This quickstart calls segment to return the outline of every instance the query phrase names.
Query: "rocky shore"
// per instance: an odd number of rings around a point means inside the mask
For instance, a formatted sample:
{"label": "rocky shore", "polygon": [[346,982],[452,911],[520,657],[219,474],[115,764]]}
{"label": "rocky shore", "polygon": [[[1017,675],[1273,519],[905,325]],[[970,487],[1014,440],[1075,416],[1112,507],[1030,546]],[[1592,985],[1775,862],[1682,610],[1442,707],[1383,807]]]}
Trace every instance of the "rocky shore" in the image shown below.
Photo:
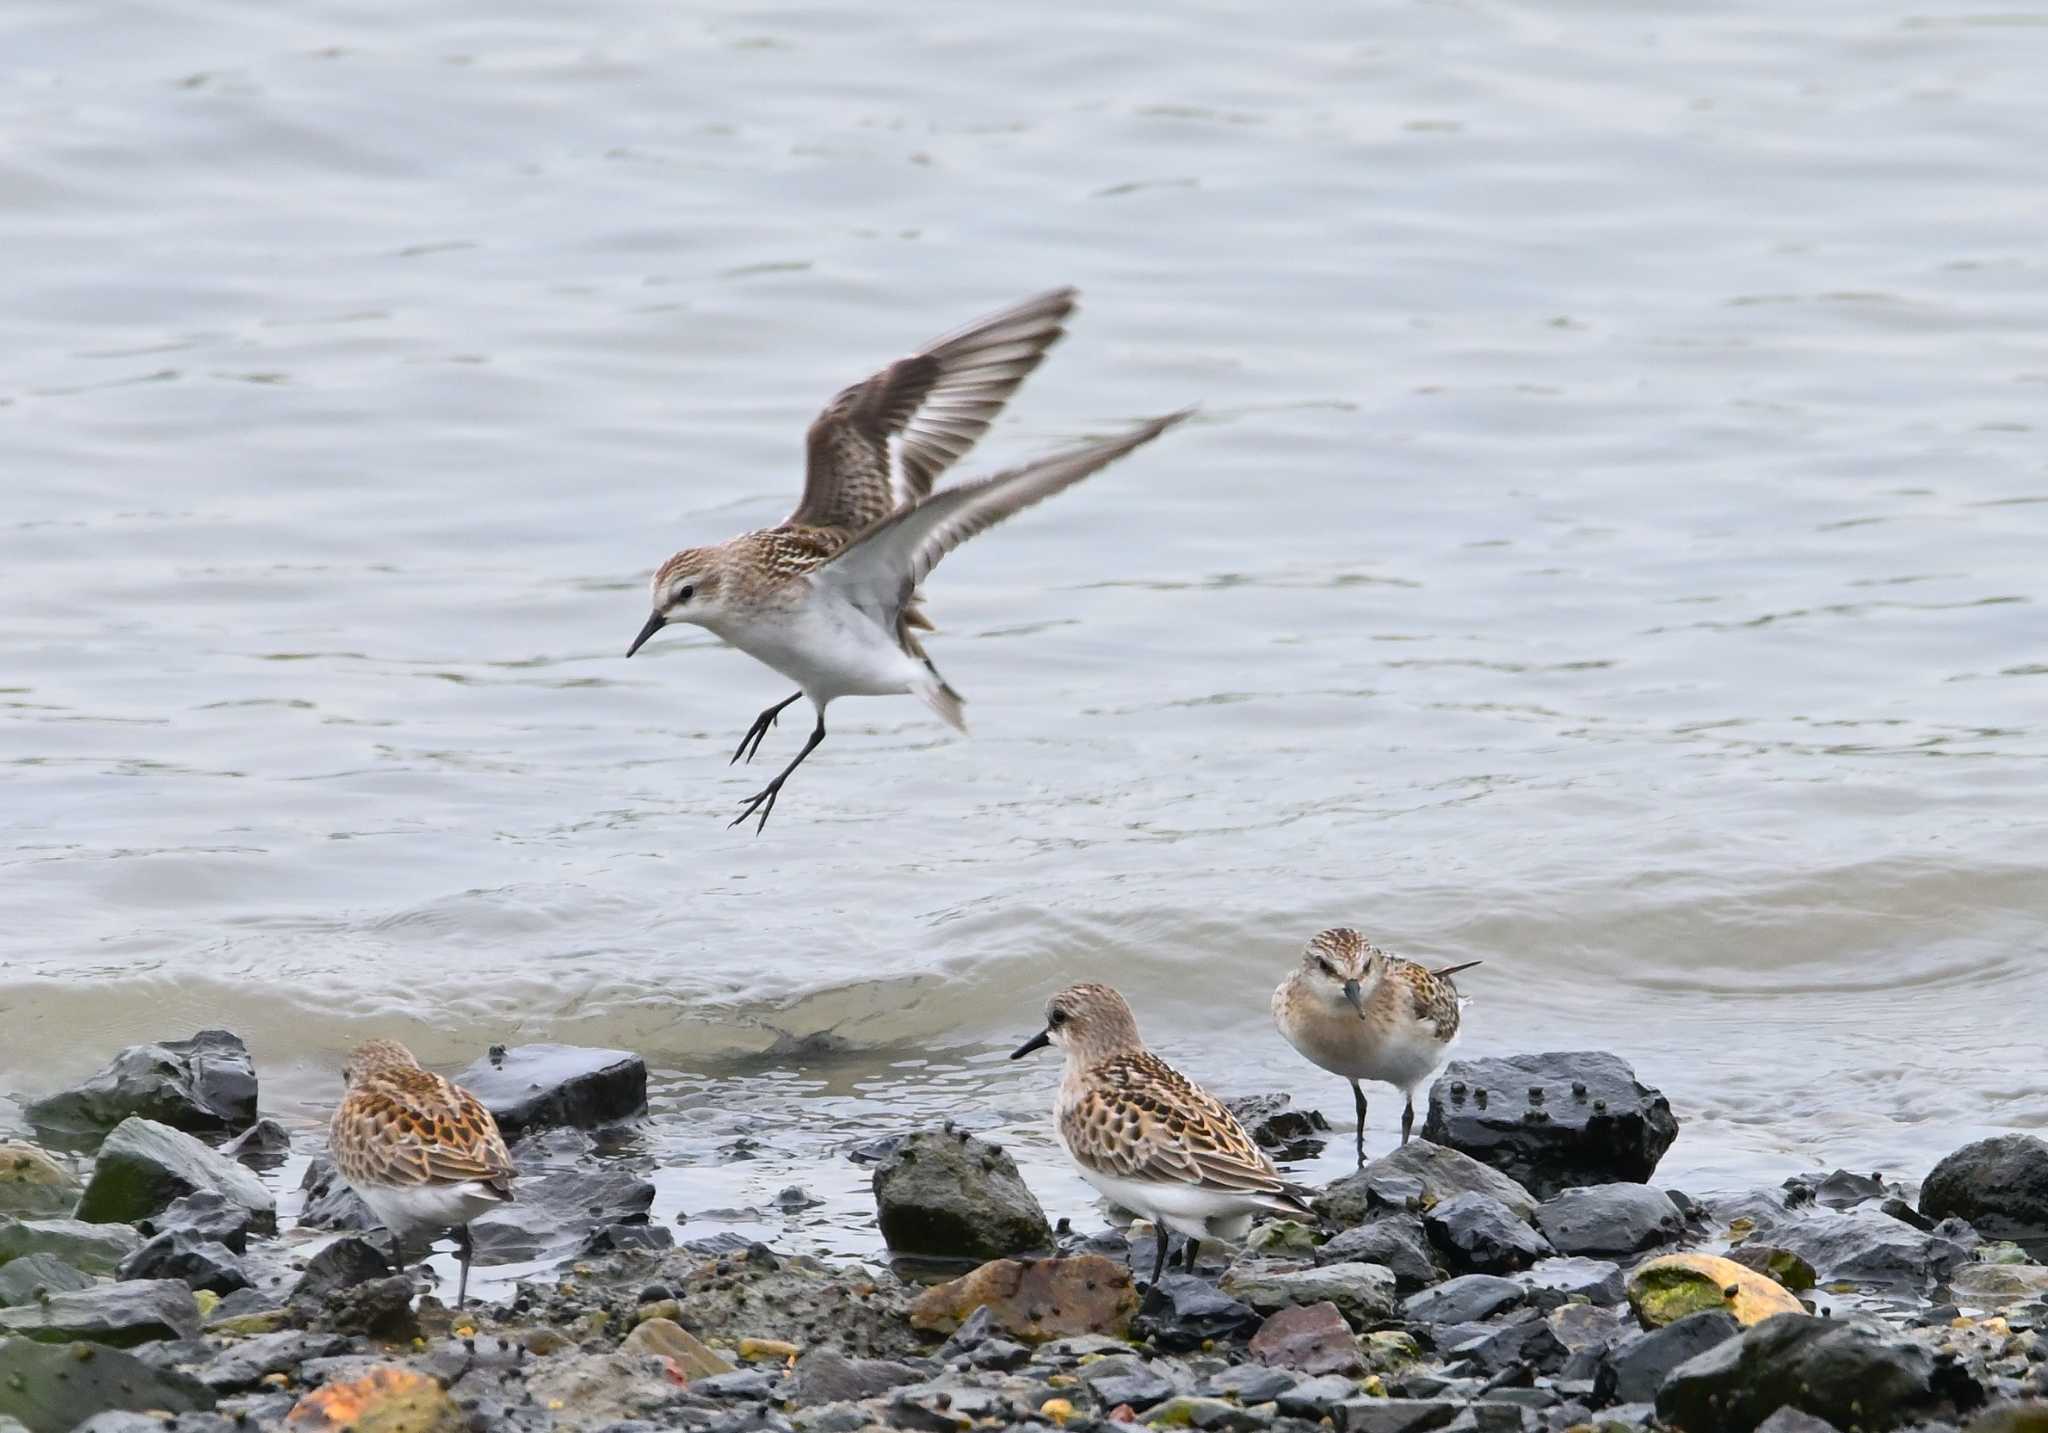
{"label": "rocky shore", "polygon": [[[256,1074],[240,1041],[219,1031],[123,1052],[88,1083],[29,1104],[30,1137],[0,1141],[0,1432],[353,1428],[368,1433],[568,1429],[954,1433],[1008,1426],[1079,1429],[1122,1423],[1247,1433],[1685,1429],[1686,1433],[2048,1428],[2048,1189],[2048,1143],[2018,1134],[1958,1149],[1915,1188],[1871,1174],[1798,1172],[1771,1188],[1699,1198],[1654,1182],[1656,1166],[1679,1132],[1667,1102],[1610,1053],[1556,1053],[1454,1063],[1436,1080],[1422,1137],[1319,1191],[1320,1227],[1273,1219],[1237,1250],[1210,1243],[1198,1268],[1146,1285],[1156,1237],[1146,1225],[1119,1232],[1097,1208],[1050,1222],[1001,1148],[948,1128],[863,1146],[893,1264],[826,1263],[729,1236],[689,1242],[647,1219],[654,1188],[605,1157],[608,1135],[644,1114],[647,1070],[630,1053],[551,1046],[496,1049],[457,1078],[492,1105],[524,1170],[517,1203],[473,1226],[481,1262],[541,1261],[548,1272],[462,1311],[443,1306],[424,1272],[392,1267],[386,1237],[319,1159],[306,1172],[303,1213],[282,1230],[271,1183],[291,1139],[259,1114]],[[1328,1126],[1272,1096],[1240,1112],[1282,1159],[1311,1148]]]}

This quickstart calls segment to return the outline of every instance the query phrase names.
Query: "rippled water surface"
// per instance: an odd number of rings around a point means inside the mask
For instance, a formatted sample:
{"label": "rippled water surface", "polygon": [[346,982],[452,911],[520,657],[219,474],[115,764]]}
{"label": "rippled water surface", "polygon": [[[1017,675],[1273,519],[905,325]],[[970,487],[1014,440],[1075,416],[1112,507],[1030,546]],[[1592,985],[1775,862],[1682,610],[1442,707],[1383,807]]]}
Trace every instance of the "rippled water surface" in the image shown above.
{"label": "rippled water surface", "polygon": [[[1666,1171],[1698,1189],[1829,1162],[1917,1173],[1969,1134],[2046,1123],[2048,779],[2048,262],[2042,251],[2048,30],[2033,13],[1946,7],[1496,4],[1115,7],[317,4],[20,0],[0,15],[0,445],[0,1091],[42,1090],[136,1039],[226,1024],[257,1051],[269,1108],[307,1126],[323,1117],[348,1043],[389,1033],[452,1065],[491,1041],[551,1038],[640,1048],[660,1070],[647,1156],[667,1167],[659,1213],[743,1224],[786,1182],[825,1194],[849,1249],[872,1241],[854,1140],[947,1115],[1001,1133],[1055,1213],[1096,1218],[1047,1141],[1052,1066],[1002,1059],[1061,981],[1113,979],[1165,1051],[1219,1089],[1283,1088],[1341,1115],[1348,1097],[1272,1035],[1266,995],[1319,926],[1350,921],[1412,956],[1471,960],[1468,1052],[1601,1045],[1629,1055],[1686,1121]],[[797,491],[801,430],[829,393],[930,336],[1041,287],[1083,288],[1073,331],[962,470],[971,473],[1195,401],[1202,420],[953,556],[929,583],[936,661],[970,700],[973,739],[955,738],[910,698],[847,702],[761,838],[724,825],[762,774],[726,765],[740,732],[788,683],[701,635],[668,635],[627,664],[649,569],[671,549],[780,519]],[[763,757],[786,761],[805,725],[785,720]]]}

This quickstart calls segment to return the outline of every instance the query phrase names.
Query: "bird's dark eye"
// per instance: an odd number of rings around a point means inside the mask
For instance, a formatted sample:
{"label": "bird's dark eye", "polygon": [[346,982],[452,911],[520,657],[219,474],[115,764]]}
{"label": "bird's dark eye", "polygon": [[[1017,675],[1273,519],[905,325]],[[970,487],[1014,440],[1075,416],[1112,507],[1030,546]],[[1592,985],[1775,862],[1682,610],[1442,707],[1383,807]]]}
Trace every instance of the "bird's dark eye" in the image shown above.
{"label": "bird's dark eye", "polygon": [[687,602],[694,594],[694,586],[686,584],[677,591],[676,602]]}
{"label": "bird's dark eye", "polygon": [[1328,961],[1319,959],[1318,963],[1324,973],[1334,979],[1338,977],[1338,972]]}
{"label": "bird's dark eye", "polygon": [[1068,1019],[1067,1013],[1062,1009],[1055,1008],[1049,1014],[1049,1024],[1053,1026],[1063,1025]]}

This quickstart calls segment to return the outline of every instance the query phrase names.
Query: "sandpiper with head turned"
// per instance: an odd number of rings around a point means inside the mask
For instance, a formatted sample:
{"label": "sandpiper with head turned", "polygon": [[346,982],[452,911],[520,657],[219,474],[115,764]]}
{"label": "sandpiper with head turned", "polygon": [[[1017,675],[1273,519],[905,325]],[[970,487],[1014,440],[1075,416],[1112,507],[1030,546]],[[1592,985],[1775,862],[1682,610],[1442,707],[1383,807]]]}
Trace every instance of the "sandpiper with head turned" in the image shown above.
{"label": "sandpiper with head turned", "polygon": [[1117,437],[1087,444],[980,480],[933,491],[933,482],[982,436],[1013,392],[1060,336],[1077,296],[1060,288],[945,336],[838,394],[809,427],[803,500],[781,525],[740,535],[718,546],[680,550],[660,565],[652,581],[652,612],[627,652],[629,657],[663,627],[684,622],[700,626],[794,681],[800,690],[759,714],[731,758],[750,762],[784,707],[808,696],[817,722],[797,757],[744,805],[733,826],[755,815],[761,831],[787,778],[825,738],[824,712],[831,700],[850,695],[918,694],[949,725],[964,732],[963,699],[940,675],[915,634],[931,626],[921,612],[919,585],[952,548],[1017,512],[1069,487],[1144,444],[1187,414],[1152,419]]}
{"label": "sandpiper with head turned", "polygon": [[468,1226],[471,1219],[511,1199],[515,1168],[493,1115],[471,1092],[421,1067],[402,1043],[379,1039],[364,1044],[350,1057],[345,1074],[347,1090],[330,1123],[331,1152],[339,1173],[397,1239],[401,1259],[411,1241],[455,1229],[461,1270],[457,1306],[466,1302],[467,1279],[474,1250]]}
{"label": "sandpiper with head turned", "polygon": [[1165,1264],[1168,1229],[1185,1235],[1184,1266],[1193,1270],[1202,1238],[1242,1239],[1256,1214],[1266,1212],[1314,1221],[1307,1190],[1284,1179],[1235,1116],[1220,1102],[1147,1049],[1125,998],[1108,985],[1083,983],[1059,991],[1046,1005],[1044,1029],[1012,1054],[1014,1060],[1052,1043],[1065,1051],[1065,1066],[1055,1105],[1056,1135],[1084,1179],[1118,1206],[1149,1219],[1160,1229],[1151,1280],[1157,1283]]}
{"label": "sandpiper with head turned", "polygon": [[1459,1031],[1462,1000],[1450,977],[1482,962],[1473,961],[1433,970],[1377,949],[1353,928],[1325,929],[1308,942],[1300,965],[1274,990],[1271,1009],[1280,1032],[1308,1060],[1351,1081],[1358,1123],[1357,1160],[1363,1166],[1367,1100],[1359,1081],[1367,1079],[1393,1084],[1407,1097],[1401,1126],[1404,1145],[1413,1131],[1415,1091],[1441,1062]]}

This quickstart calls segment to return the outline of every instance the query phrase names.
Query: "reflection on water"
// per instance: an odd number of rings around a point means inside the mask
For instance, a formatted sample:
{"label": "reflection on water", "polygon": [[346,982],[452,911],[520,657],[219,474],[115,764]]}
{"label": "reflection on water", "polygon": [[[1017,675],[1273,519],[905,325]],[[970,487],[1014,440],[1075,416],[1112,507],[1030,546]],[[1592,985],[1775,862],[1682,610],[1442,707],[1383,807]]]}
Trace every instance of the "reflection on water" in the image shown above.
{"label": "reflection on water", "polygon": [[[2048,362],[2035,181],[2048,31],[1959,12],[1899,18],[1825,0],[1778,12],[1307,5],[1245,26],[1223,9],[1014,11],[660,10],[614,0],[565,14],[434,0],[392,25],[334,4],[275,14],[142,3],[113,31],[76,8],[35,0],[0,17],[0,123],[24,140],[0,165],[17,299],[0,312],[0,558],[10,575],[0,724],[0,1090],[82,1073],[122,1042],[226,1023],[256,1049],[270,1107],[315,1130],[349,1042],[387,1033],[452,1066],[491,1041],[546,1038],[640,1048],[659,1063],[660,1216],[746,1228],[788,1182],[828,1198],[825,1240],[870,1248],[849,1137],[949,1116],[1015,1143],[1055,1214],[1085,1205],[1044,1130],[1053,1072],[997,1059],[1060,980],[1113,978],[1163,1047],[1213,1085],[1346,1105],[1266,1027],[1265,998],[1310,932],[1342,920],[1419,959],[1477,959],[1465,1050],[1610,1045],[1669,1093],[1687,1125],[1667,1169],[1699,1189],[1827,1161],[1916,1173],[1969,1133],[2048,1123],[2040,1080],[2048,668],[2041,616],[2048,496],[2037,431]],[[1027,293],[1074,282],[1084,310],[963,474],[1196,401],[1200,421],[950,559],[929,585],[936,657],[969,700],[973,739],[953,738],[911,701],[849,704],[759,840],[723,827],[759,778],[726,757],[781,681],[704,638],[674,638],[625,664],[649,566],[672,548],[778,519],[796,492],[802,427],[826,396],[908,346]]]}

